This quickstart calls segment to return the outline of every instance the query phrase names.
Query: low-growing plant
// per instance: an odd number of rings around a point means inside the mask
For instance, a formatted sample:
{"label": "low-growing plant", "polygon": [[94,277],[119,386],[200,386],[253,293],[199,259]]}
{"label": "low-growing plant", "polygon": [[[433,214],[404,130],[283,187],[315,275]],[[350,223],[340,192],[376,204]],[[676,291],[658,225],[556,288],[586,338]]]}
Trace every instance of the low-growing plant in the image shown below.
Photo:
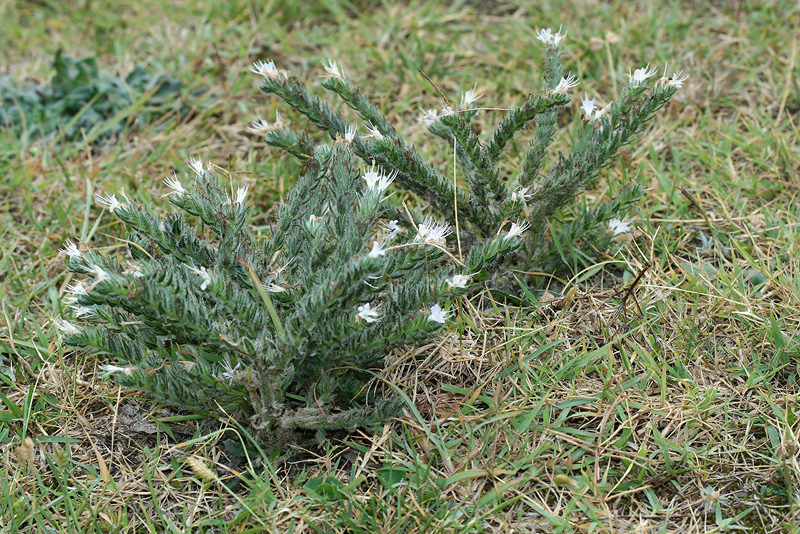
{"label": "low-growing plant", "polygon": [[55,72],[49,85],[30,84],[16,84],[8,77],[0,78],[0,129],[9,128],[21,134],[25,132],[30,140],[51,137],[62,131],[66,139],[72,139],[103,124],[103,131],[97,138],[106,137],[121,132],[128,115],[122,112],[136,106],[136,119],[143,124],[149,123],[169,110],[181,95],[181,81],[169,75],[155,76],[142,66],[137,66],[124,78],[99,70],[96,58],[88,57],[78,59],[65,55],[59,50],[55,55],[52,66]]}
{"label": "low-growing plant", "polygon": [[[431,218],[406,226],[382,218],[386,191],[396,174],[373,168],[360,171],[352,147],[356,141],[351,135],[313,149],[298,180],[262,240],[248,226],[247,186],[239,187],[232,198],[212,174],[212,167],[193,160],[194,182],[187,188],[174,176],[164,181],[171,188],[170,201],[183,211],[161,218],[123,196],[106,195],[99,198],[129,229],[127,259],[107,257],[68,241],[64,249],[69,269],[82,278],[68,286],[70,313],[84,322],[80,326],[58,319],[68,345],[88,349],[115,362],[101,367],[122,385],[138,388],[188,410],[211,414],[229,414],[249,426],[256,438],[273,447],[298,438],[298,431],[354,428],[381,422],[400,408],[398,398],[377,398],[364,388],[390,348],[429,340],[441,329],[449,314],[449,302],[468,291],[473,275],[522,245],[520,225],[477,243],[461,261],[445,249],[449,225]],[[184,213],[197,220],[190,225]]]}
{"label": "low-growing plant", "polygon": [[[397,174],[396,184],[418,195],[446,220],[460,223],[465,243],[470,243],[470,236],[488,236],[506,221],[522,218],[531,229],[525,241],[523,257],[513,260],[518,267],[541,268],[564,259],[562,251],[579,247],[579,240],[597,250],[606,247],[611,237],[605,227],[643,193],[635,182],[618,191],[614,199],[580,210],[568,223],[559,223],[564,208],[597,179],[598,173],[612,161],[621,148],[634,138],[687,80],[680,71],[667,78],[666,74],[650,86],[646,81],[657,73],[648,65],[629,74],[629,81],[616,100],[601,108],[588,96],[582,99],[583,122],[573,131],[573,146],[567,156],[560,154],[547,169],[548,154],[558,127],[558,111],[572,102],[568,92],[579,83],[574,75],[565,76],[559,48],[565,34],[547,29],[538,31],[538,38],[545,46],[543,89],[509,111],[491,135],[483,142],[473,131],[470,123],[480,109],[472,106],[479,97],[475,88],[464,93],[457,107],[443,96],[442,110],[423,110],[422,118],[431,132],[447,141],[449,159],[454,146],[466,188],[457,184],[424,159],[385,116],[345,74],[337,62],[324,63],[326,77],[321,86],[335,94],[366,123],[367,135],[354,136],[353,149],[358,156]],[[252,72],[263,76],[262,92],[276,95],[332,137],[355,133],[357,129],[310,92],[305,84],[271,62],[255,62]],[[266,144],[285,149],[303,160],[313,152],[313,142],[306,132],[291,131],[279,118],[275,123],[256,120],[250,130],[265,134]],[[516,175],[503,175],[500,164],[505,148],[532,122],[533,138]]]}

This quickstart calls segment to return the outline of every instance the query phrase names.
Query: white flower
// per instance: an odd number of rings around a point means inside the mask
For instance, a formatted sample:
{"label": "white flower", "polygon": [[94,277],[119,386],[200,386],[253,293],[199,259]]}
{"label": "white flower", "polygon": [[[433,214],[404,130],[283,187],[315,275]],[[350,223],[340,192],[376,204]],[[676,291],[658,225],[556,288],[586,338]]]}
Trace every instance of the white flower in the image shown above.
{"label": "white flower", "polygon": [[197,160],[193,158],[190,158],[188,165],[193,172],[199,177],[203,176],[204,170],[203,165],[201,160]]}
{"label": "white flower", "polygon": [[369,133],[361,136],[362,139],[370,138],[374,138],[376,140],[382,140],[384,136],[381,133],[378,128],[371,123],[372,122],[367,122],[365,126]]}
{"label": "white flower", "polygon": [[134,263],[130,263],[128,270],[123,274],[127,274],[135,278],[143,278],[143,274],[141,270],[141,265]]}
{"label": "white flower", "polygon": [[544,29],[539,29],[537,32],[537,39],[541,41],[542,43],[547,45],[551,43],[553,37],[551,28]]}
{"label": "white flower", "polygon": [[470,282],[471,275],[454,275],[452,279],[445,280],[451,289],[456,288],[466,288],[468,283]]}
{"label": "white flower", "polygon": [[376,258],[380,256],[385,256],[386,251],[381,244],[377,241],[373,241],[372,248],[368,255],[371,258]]}
{"label": "white flower", "polygon": [[353,124],[348,124],[346,128],[344,138],[347,143],[352,143],[357,133],[357,125]]}
{"label": "white flower", "polygon": [[429,109],[425,110],[423,109],[419,109],[424,115],[417,120],[424,122],[427,126],[432,124],[439,119],[438,111],[435,109]]}
{"label": "white flower", "polygon": [[187,192],[183,187],[181,183],[177,178],[174,172],[172,178],[166,176],[163,182],[166,186],[173,190],[170,194],[183,194]]}
{"label": "white flower", "polygon": [[85,284],[81,281],[77,281],[76,283],[68,285],[66,289],[71,295],[75,296],[86,295],[87,293]]}
{"label": "white flower", "polygon": [[636,85],[640,85],[646,81],[649,78],[656,74],[657,71],[656,67],[650,68],[649,62],[644,68],[637,69],[631,74],[629,68],[629,79],[631,84]]}
{"label": "white flower", "polygon": [[447,243],[445,239],[451,232],[448,223],[441,223],[435,220],[431,217],[427,217],[423,223],[419,225],[418,230],[419,234],[418,237],[424,242],[428,244],[433,244],[439,246],[443,246]]}
{"label": "white flower", "polygon": [[311,214],[305,224],[306,229],[311,235],[316,236],[322,224],[322,217]]}
{"label": "white flower", "polygon": [[566,30],[562,35],[561,31],[561,27],[560,27],[558,32],[552,35],[552,46],[554,47],[558,47],[560,43],[561,40],[566,37],[567,33]]}
{"label": "white flower", "polygon": [[439,118],[452,115],[455,114],[455,111],[451,106],[446,103],[445,102],[442,106],[442,110],[440,116],[439,114]]}
{"label": "white flower", "polygon": [[397,174],[397,170],[387,175],[381,171],[377,171],[373,168],[372,170],[365,172],[363,177],[369,190],[376,190],[381,194],[391,184]]}
{"label": "white flower", "polygon": [[668,80],[667,85],[671,87],[680,88],[682,87],[684,82],[690,77],[684,74],[682,70],[676,73],[673,73],[672,77]]}
{"label": "white flower", "polygon": [[272,283],[268,284],[270,285],[264,284],[262,286],[265,290],[266,291],[270,293],[279,293],[284,292],[287,290],[285,288],[279,285]]}
{"label": "white flower", "polygon": [[74,284],[71,284],[66,287],[66,291],[71,294],[65,299],[66,304],[71,305],[77,303],[79,296],[87,294],[86,287],[83,282],[79,281]]}
{"label": "white flower", "polygon": [[236,197],[233,203],[239,204],[243,204],[247,193],[249,188],[249,184],[246,184],[242,187],[237,188]]}
{"label": "white flower", "polygon": [[222,360],[221,364],[224,370],[220,376],[226,380],[230,383],[234,378],[236,373],[239,369],[241,365],[241,362],[237,362],[235,368],[231,363],[227,356]]}
{"label": "white flower", "polygon": [[67,240],[64,245],[64,247],[58,251],[72,258],[82,258],[82,254],[78,248],[76,244],[74,244],[71,240]]}
{"label": "white flower", "polygon": [[280,74],[275,65],[273,61],[264,62],[259,60],[254,63],[250,71],[256,74],[260,75],[264,77],[274,78],[278,78]]}
{"label": "white flower", "polygon": [[566,37],[567,32],[561,33],[561,26],[558,32],[554,34],[553,33],[551,28],[541,29],[537,30],[537,39],[541,41],[544,44],[549,47],[558,47],[562,39]]}
{"label": "white flower", "polygon": [[528,187],[521,187],[514,191],[511,196],[511,201],[514,202],[514,201],[525,202],[534,195],[528,193],[529,189]]}
{"label": "white flower", "polygon": [[527,230],[531,226],[525,221],[522,222],[518,221],[513,223],[507,234],[503,238],[507,240],[512,238],[521,236],[523,232]]}
{"label": "white flower", "polygon": [[102,377],[107,377],[115,373],[122,373],[126,375],[131,375],[136,368],[130,367],[121,367],[113,365],[103,365],[98,368],[103,372]]}
{"label": "white flower", "polygon": [[368,323],[373,323],[379,318],[379,314],[377,309],[371,309],[370,302],[358,307],[357,306],[358,314],[356,315]]}
{"label": "white flower", "polygon": [[430,308],[430,314],[427,319],[441,324],[444,324],[448,316],[448,312],[444,311],[437,303]]}
{"label": "white flower", "polygon": [[602,117],[611,107],[611,102],[603,108],[599,109],[594,100],[585,95],[583,99],[581,108],[584,114],[584,117],[587,121],[592,122],[596,121]]}
{"label": "white flower", "polygon": [[62,332],[71,335],[79,334],[81,329],[79,329],[67,321],[62,319],[56,319],[54,322],[55,326]]}
{"label": "white flower", "polygon": [[586,94],[582,100],[582,104],[581,108],[587,120],[592,120],[592,116],[593,112],[597,109],[594,99],[590,99]]}
{"label": "white flower", "polygon": [[613,218],[609,220],[609,229],[612,231],[614,236],[628,232],[632,229],[630,224],[632,221],[621,220],[617,218]]}
{"label": "white flower", "polygon": [[401,229],[398,224],[398,220],[391,220],[387,223],[384,223],[381,225],[383,229],[389,232],[389,233],[386,237],[387,240],[391,240],[395,238],[397,234],[401,231]]}
{"label": "white flower", "polygon": [[85,316],[90,317],[95,315],[95,311],[93,308],[84,306],[75,306],[71,306],[73,311],[76,318],[81,318],[79,317]]}
{"label": "white flower", "polygon": [[91,274],[93,274],[96,279],[97,283],[105,279],[106,277],[106,272],[99,266],[95,264],[94,263],[91,267]]}
{"label": "white flower", "polygon": [[211,283],[212,282],[210,274],[205,267],[200,267],[199,269],[194,267],[188,267],[191,271],[201,277],[203,281],[200,287],[202,291],[206,290]]}
{"label": "white flower", "polygon": [[580,83],[574,75],[570,74],[566,78],[562,77],[559,83],[555,88],[551,90],[551,93],[556,94],[562,94],[566,95],[569,89],[576,87]]}
{"label": "white flower", "polygon": [[477,82],[473,87],[473,88],[463,93],[461,97],[460,108],[463,109],[467,109],[474,103],[484,95],[482,94],[477,94]]}
{"label": "white flower", "polygon": [[113,214],[116,209],[124,210],[127,206],[119,202],[116,197],[116,194],[107,194],[104,196],[98,193],[96,195],[99,203],[104,205],[108,207],[108,210]]}
{"label": "white flower", "polygon": [[250,132],[262,134],[265,133],[282,129],[285,125],[278,111],[276,109],[276,119],[274,123],[270,123],[259,116],[251,121],[251,126],[247,128]]}
{"label": "white flower", "polygon": [[344,75],[338,64],[334,60],[333,62],[329,57],[327,65],[324,60],[322,64],[328,78],[329,77],[335,78],[339,80],[344,80]]}

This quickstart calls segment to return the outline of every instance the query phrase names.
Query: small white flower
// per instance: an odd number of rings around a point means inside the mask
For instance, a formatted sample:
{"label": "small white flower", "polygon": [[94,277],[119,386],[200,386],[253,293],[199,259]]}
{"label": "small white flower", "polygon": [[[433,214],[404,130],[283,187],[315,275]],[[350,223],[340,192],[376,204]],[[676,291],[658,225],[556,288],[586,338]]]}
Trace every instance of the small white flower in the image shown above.
{"label": "small white flower", "polygon": [[609,220],[609,230],[613,231],[613,235],[616,236],[620,234],[629,232],[631,229],[631,225],[629,224],[633,221],[621,220],[617,218],[613,218]]}
{"label": "small white flower", "polygon": [[194,267],[188,267],[191,271],[201,277],[203,281],[200,287],[202,291],[206,290],[211,283],[212,282],[210,272],[209,274],[205,267],[200,267],[199,269]]}
{"label": "small white flower", "polygon": [[91,273],[95,278],[97,283],[103,281],[106,277],[106,272],[99,266],[94,263],[91,267]]}
{"label": "small white flower", "polygon": [[346,128],[344,138],[347,143],[352,143],[355,138],[357,134],[357,125],[353,124],[348,124]]}
{"label": "small white flower", "polygon": [[62,319],[56,319],[54,322],[55,326],[62,332],[71,335],[79,334],[81,330],[67,321]]}
{"label": "small white flower", "polygon": [[585,120],[592,122],[596,121],[602,117],[611,107],[612,103],[610,103],[600,110],[596,104],[594,99],[590,99],[586,94],[583,99],[581,108],[584,114]]}
{"label": "small white flower", "polygon": [[339,80],[344,80],[344,76],[343,71],[337,63],[329,58],[327,64],[324,60],[322,63],[323,67],[327,75],[326,77],[330,77],[335,78]]}
{"label": "small white flower", "polygon": [[385,256],[386,251],[381,244],[377,241],[373,241],[372,248],[368,255],[371,258],[376,258],[380,256]]}
{"label": "small white flower", "polygon": [[197,160],[193,158],[190,158],[188,165],[193,172],[199,177],[203,176],[204,170],[203,165],[201,160]]}
{"label": "small white flower", "polygon": [[391,220],[387,223],[383,223],[381,226],[384,230],[390,233],[386,236],[386,240],[393,240],[402,229],[398,224],[398,220]]}
{"label": "small white flower", "polygon": [[79,318],[83,316],[90,317],[95,315],[95,311],[93,308],[84,306],[76,306],[72,305],[71,308],[76,318]]}
{"label": "small white flower", "polygon": [[597,109],[594,99],[589,98],[586,94],[582,100],[582,104],[581,108],[583,112],[586,119],[588,120],[592,120],[592,116],[593,112]]}
{"label": "small white flower", "polygon": [[362,139],[373,138],[378,141],[383,139],[383,136],[377,127],[372,124],[371,122],[367,122],[365,126],[369,133],[361,136]]}
{"label": "small white flower", "polygon": [[285,288],[279,285],[272,283],[268,284],[270,285],[264,284],[262,286],[265,290],[266,291],[270,293],[279,293],[287,291]]}
{"label": "small white flower", "polygon": [[430,314],[427,319],[441,324],[444,324],[448,316],[448,312],[444,311],[438,304],[434,304],[430,309]]}
{"label": "small white flower", "polygon": [[561,40],[567,36],[567,32],[561,33],[561,26],[558,32],[554,34],[553,33],[551,28],[541,29],[537,30],[537,39],[547,46],[555,48],[559,46]]}
{"label": "small white flower", "polygon": [[87,293],[85,284],[81,281],[77,281],[76,283],[68,285],[66,289],[71,295],[75,296],[86,295]]}
{"label": "small white flower", "polygon": [[656,67],[650,68],[649,62],[644,68],[637,69],[631,74],[629,68],[629,79],[631,84],[635,85],[639,85],[643,84],[646,80],[652,76],[657,73]]}
{"label": "small white flower", "polygon": [[505,240],[521,236],[523,232],[527,230],[530,226],[528,222],[524,221],[518,221],[513,223],[512,223],[511,227],[508,232],[504,237]]}
{"label": "small white flower", "polygon": [[58,251],[72,258],[83,258],[82,254],[75,243],[69,240],[64,243],[64,247]]}
{"label": "small white flower", "polygon": [[461,94],[460,109],[467,109],[474,103],[484,95],[482,94],[477,94],[477,82],[473,87],[473,88]]}
{"label": "small white flower", "polygon": [[435,220],[431,217],[427,217],[423,223],[418,226],[418,236],[424,243],[437,245],[438,246],[445,246],[446,242],[445,238],[451,233],[448,223],[441,223]]}
{"label": "small white flower", "polygon": [[372,170],[365,172],[363,177],[366,183],[368,189],[378,191],[379,193],[383,193],[393,181],[397,174],[397,170],[387,175],[381,171],[377,171],[373,168]]}
{"label": "small white flower", "polygon": [[260,75],[264,77],[274,78],[278,78],[280,74],[275,65],[273,61],[264,62],[259,60],[254,63],[252,68],[250,70],[252,73]]}
{"label": "small white flower", "polygon": [[565,31],[562,35],[561,31],[561,27],[560,27],[558,32],[552,35],[552,39],[551,39],[553,48],[554,47],[558,47],[560,43],[561,40],[567,36],[567,32]]}
{"label": "small white flower", "polygon": [[537,30],[537,36],[536,38],[546,45],[549,45],[552,41],[553,36],[551,28],[542,29]]}
{"label": "small white flower", "polygon": [[237,362],[235,368],[231,363],[227,356],[222,360],[221,364],[224,370],[220,376],[224,379],[230,383],[234,378],[241,365],[241,362]]}
{"label": "small white flower", "polygon": [[680,71],[676,73],[673,73],[672,77],[668,80],[667,85],[671,87],[680,88],[682,87],[684,82],[690,77],[682,72],[684,71]]}
{"label": "small white flower", "polygon": [[83,282],[79,281],[77,283],[71,284],[66,287],[66,291],[70,294],[65,300],[66,305],[72,305],[77,303],[79,296],[87,294],[86,287]]}
{"label": "small white flower", "polygon": [[128,376],[132,374],[135,368],[131,367],[121,367],[113,365],[103,365],[97,368],[103,372],[102,377],[107,377],[115,373],[122,373]]}
{"label": "small white flower", "polygon": [[521,202],[525,202],[533,196],[531,193],[528,193],[529,189],[528,187],[521,187],[514,191],[511,195],[511,201],[513,202],[517,201]]}
{"label": "small white flower", "polygon": [[141,265],[134,263],[130,263],[128,270],[124,273],[136,278],[143,278],[143,274],[141,270]]}
{"label": "small white flower", "polygon": [[417,120],[424,122],[427,126],[432,124],[439,119],[439,115],[437,109],[429,109],[425,110],[423,109],[419,109],[424,115]]}
{"label": "small white flower", "polygon": [[242,187],[237,188],[236,197],[233,203],[239,204],[243,204],[249,188],[249,184],[246,184]]}
{"label": "small white flower", "polygon": [[255,133],[261,134],[273,131],[281,130],[285,125],[278,111],[276,109],[276,118],[275,122],[271,123],[259,117],[251,121],[251,126],[246,129],[249,131]]}
{"label": "small white flower", "polygon": [[112,214],[118,209],[123,210],[126,208],[126,205],[119,202],[116,197],[116,194],[106,194],[105,196],[98,193],[96,195],[99,203],[105,205]]}
{"label": "small white flower", "polygon": [[566,78],[562,77],[559,83],[555,88],[551,90],[551,93],[556,94],[562,94],[566,95],[569,89],[576,87],[580,83],[574,75],[570,74]]}
{"label": "small white flower", "polygon": [[382,175],[375,186],[375,189],[380,192],[383,193],[389,185],[394,181],[394,177],[397,176],[397,171],[387,174]]}
{"label": "small white flower", "polygon": [[442,110],[440,116],[439,114],[439,118],[452,115],[455,114],[455,111],[451,106],[446,103],[445,102],[442,106]]}
{"label": "small white flower", "polygon": [[170,194],[183,194],[187,192],[183,187],[180,181],[179,181],[176,176],[174,172],[172,178],[166,176],[163,182],[166,186],[173,190]]}
{"label": "small white flower", "polygon": [[445,280],[451,289],[458,288],[466,288],[468,283],[470,282],[471,275],[454,275],[452,279]]}
{"label": "small white flower", "polygon": [[370,302],[358,307],[357,306],[358,314],[356,315],[368,323],[373,323],[379,318],[379,314],[377,309],[371,309]]}

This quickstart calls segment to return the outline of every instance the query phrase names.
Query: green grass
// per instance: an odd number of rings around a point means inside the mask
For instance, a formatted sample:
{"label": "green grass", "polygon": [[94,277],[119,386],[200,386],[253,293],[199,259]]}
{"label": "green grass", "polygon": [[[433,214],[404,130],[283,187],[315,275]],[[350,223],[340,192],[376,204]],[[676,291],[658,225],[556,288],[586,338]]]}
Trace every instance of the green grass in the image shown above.
{"label": "green grass", "polygon": [[[129,130],[111,142],[43,145],[0,132],[0,527],[8,532],[619,532],[796,531],[800,506],[798,450],[798,380],[800,296],[798,178],[800,174],[798,8],[791,2],[694,3],[690,2],[532,3],[520,8],[496,2],[319,2],[182,2],[178,4],[97,2],[1,2],[6,73],[45,82],[53,52],[95,56],[106,71],[127,72],[136,62],[183,79],[194,116]],[[258,213],[252,224],[262,227],[292,182],[298,165],[243,131],[256,114],[270,118],[279,103],[260,94],[248,64],[266,58],[311,81],[321,72],[319,60],[334,57],[425,155],[436,155],[446,172],[450,153],[416,121],[418,108],[436,106],[438,95],[416,70],[421,69],[453,100],[477,81],[485,106],[508,107],[539,87],[541,51],[534,28],[561,25],[568,31],[564,63],[583,80],[579,89],[607,103],[628,70],[649,63],[687,71],[692,77],[643,138],[627,147],[588,196],[600,198],[634,176],[649,190],[636,215],[636,231],[597,267],[580,266],[553,283],[553,293],[530,295],[517,306],[496,305],[488,292],[464,302],[449,332],[428,346],[393,353],[377,387],[402,392],[408,399],[406,414],[372,434],[360,433],[301,454],[295,463],[275,465],[273,451],[261,451],[231,422],[189,418],[98,378],[96,358],[64,350],[50,321],[60,315],[69,278],[58,250],[69,237],[109,251],[125,233],[91,200],[95,192],[120,190],[146,203],[163,204],[161,179],[197,156],[230,170],[232,182],[248,181]],[[621,315],[618,278],[629,284],[651,260]],[[515,173],[526,143],[517,142],[506,159],[506,173]],[[475,121],[484,131],[501,119],[502,112],[488,112]],[[35,440],[31,464],[17,448],[28,435]],[[230,455],[227,439],[250,453],[244,461]],[[189,457],[200,458],[215,476],[191,469]],[[569,126],[556,143],[569,143]],[[300,128],[306,123],[281,109]],[[608,30],[620,37],[603,43]]]}

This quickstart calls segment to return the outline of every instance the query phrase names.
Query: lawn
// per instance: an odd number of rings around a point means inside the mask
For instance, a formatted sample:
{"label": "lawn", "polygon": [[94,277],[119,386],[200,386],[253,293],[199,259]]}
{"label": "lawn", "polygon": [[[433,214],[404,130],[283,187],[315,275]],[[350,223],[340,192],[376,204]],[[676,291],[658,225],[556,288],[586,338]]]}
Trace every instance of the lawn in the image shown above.
{"label": "lawn", "polygon": [[[142,116],[143,96],[69,137],[66,123],[50,137],[36,138],[31,125],[0,130],[0,532],[718,532],[796,532],[800,523],[800,417],[798,370],[800,358],[800,141],[800,6],[795,2],[523,2],[339,2],[154,1],[0,2],[0,83],[50,83],[54,54],[95,58],[98,69],[123,78],[137,66],[182,81],[179,101],[164,100],[159,116]],[[509,108],[540,88],[542,53],[536,29],[561,26],[569,33],[562,46],[565,68],[581,79],[570,108],[561,112],[556,147],[567,148],[584,92],[610,103],[632,70],[648,64],[690,75],[672,101],[578,201],[606,199],[626,183],[637,180],[647,194],[627,215],[633,228],[593,257],[575,255],[555,273],[511,273],[530,284],[511,301],[489,285],[461,302],[455,318],[433,343],[393,350],[372,387],[406,396],[404,412],[381,427],[333,436],[321,445],[264,451],[231,419],[212,420],[176,410],[102,377],[100,358],[63,346],[56,325],[72,278],[58,249],[75,238],[106,254],[120,250],[126,231],[96,200],[96,193],[120,191],[163,214],[164,175],[185,175],[190,157],[214,162],[235,183],[248,182],[254,229],[264,231],[301,167],[291,155],[270,147],[246,129],[257,115],[272,121],[276,109],[298,129],[309,123],[276,98],[262,94],[249,65],[268,58],[312,85],[320,95],[321,62],[332,57],[424,155],[442,163],[440,171],[452,173],[452,150],[419,121],[420,110],[439,106],[439,89],[454,100],[477,83],[484,107]],[[529,138],[524,135],[504,157],[504,175],[516,175]],[[502,119],[504,111],[488,110],[474,118],[474,130],[485,133]]]}

